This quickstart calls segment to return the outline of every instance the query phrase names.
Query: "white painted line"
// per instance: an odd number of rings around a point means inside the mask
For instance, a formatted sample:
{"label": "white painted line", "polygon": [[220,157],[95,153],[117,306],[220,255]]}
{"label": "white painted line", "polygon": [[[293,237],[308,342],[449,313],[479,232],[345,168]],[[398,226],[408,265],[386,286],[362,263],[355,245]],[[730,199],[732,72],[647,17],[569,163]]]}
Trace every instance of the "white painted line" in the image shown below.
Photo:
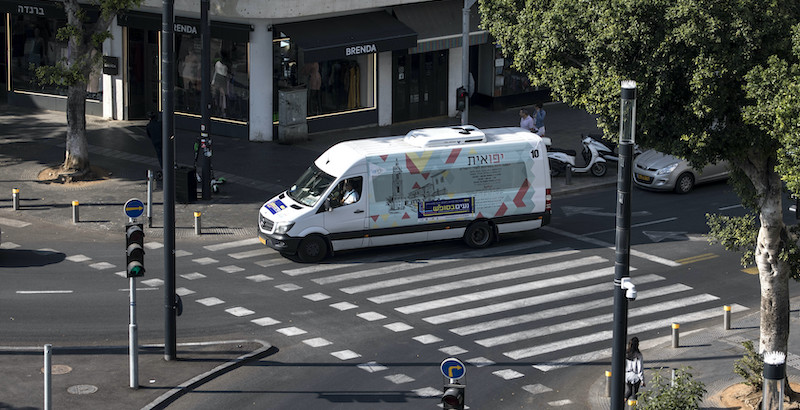
{"label": "white painted line", "polygon": [[332,342],[320,337],[316,338],[315,338],[304,340],[303,343],[312,347],[320,347],[327,346],[332,344]]}
{"label": "white painted line", "polygon": [[192,273],[185,274],[179,275],[183,278],[189,280],[195,280],[199,279],[206,278],[206,275],[204,275],[198,272],[194,272]]}
{"label": "white painted line", "polygon": [[[464,336],[505,327],[515,326],[540,320],[557,318],[557,317],[569,315],[609,306],[613,306],[613,297],[593,300],[585,302],[543,310],[538,310],[532,313],[524,314],[497,319],[450,329],[450,331],[461,336]],[[640,294],[638,300],[645,300],[649,297],[655,297],[685,291],[691,290],[691,287],[681,284],[675,284],[655,289],[649,290]],[[636,279],[638,284],[648,283],[643,279],[654,277],[664,279],[656,275],[647,275]],[[601,288],[607,284],[600,284],[578,289],[591,289],[596,287]],[[535,306],[535,304],[529,305],[525,303],[525,307]],[[614,286],[609,283],[609,287]]]}
{"label": "white painted line", "polygon": [[139,283],[141,283],[147,286],[154,287],[158,287],[163,285],[164,281],[160,279],[146,279],[148,280],[143,280]]}
{"label": "white painted line", "polygon": [[374,361],[369,362],[357,365],[357,367],[368,372],[369,373],[373,373],[385,370],[389,369],[388,368],[388,367],[378,363]]}
{"label": "white painted line", "polygon": [[433,397],[440,396],[444,393],[442,391],[432,387],[424,387],[426,388],[415,389],[411,391],[420,397]]}
{"label": "white painted line", "polygon": [[251,322],[260,326],[268,326],[281,323],[281,322],[272,318],[268,317],[264,317],[257,319],[251,320]]}
{"label": "white painted line", "polygon": [[401,332],[413,329],[413,326],[400,322],[397,322],[385,325],[384,326],[384,327],[395,332]]}
{"label": "white painted line", "polygon": [[[136,287],[137,291],[156,291],[160,290],[158,288],[150,287],[143,288],[141,287]],[[117,290],[121,292],[129,292],[130,289],[128,288],[121,288]]]}
{"label": "white painted line", "polygon": [[240,272],[245,270],[246,269],[233,265],[227,265],[229,266],[218,267],[218,269],[230,274]]}
{"label": "white painted line", "polygon": [[320,301],[325,300],[330,298],[331,297],[327,295],[322,293],[315,293],[313,294],[305,295],[304,298],[305,298],[312,301]]}
{"label": "white painted line", "polygon": [[242,259],[272,254],[276,252],[269,248],[261,248],[258,249],[242,252],[228,254],[228,256],[234,259]]}
{"label": "white painted line", "polygon": [[290,283],[286,283],[286,284],[277,285],[274,287],[283,291],[288,292],[297,290],[302,289],[302,287],[298,285]]}
{"label": "white painted line", "polygon": [[12,242],[2,242],[4,243],[0,244],[0,249],[11,249],[20,248],[18,247],[22,246]]}
{"label": "white painted line", "polygon": [[123,278],[127,278],[127,272],[125,271],[117,271],[119,272],[115,272],[114,274]]}
{"label": "white painted line", "polygon": [[[608,267],[578,274],[560,277],[552,277],[548,279],[524,283],[451,297],[399,307],[394,310],[406,314],[417,313],[440,308],[446,307],[498,297],[516,293],[527,292],[533,290],[545,289],[553,286],[557,286],[595,279],[614,273],[614,267]],[[559,269],[551,265],[548,272],[556,271]],[[448,293],[445,289],[442,293]],[[478,280],[486,278],[482,278],[475,278]],[[567,263],[561,263],[562,266]],[[474,286],[480,286],[479,283]]]}
{"label": "white painted line", "polygon": [[196,300],[196,302],[202,304],[206,306],[212,306],[221,304],[226,303],[223,301],[215,297],[208,297],[210,298],[205,298]]}
{"label": "white painted line", "polygon": [[519,378],[524,377],[524,374],[521,373],[510,369],[503,369],[505,370],[500,370],[492,372],[492,374],[493,374],[504,379],[505,380],[511,380]]}
{"label": "white painted line", "polygon": [[372,311],[373,312],[366,312],[358,314],[356,315],[359,317],[365,320],[370,321],[374,321],[381,320],[386,318],[386,316],[376,312]]}
{"label": "white painted line", "polygon": [[97,270],[102,270],[114,268],[117,266],[107,262],[96,262],[98,263],[90,264],[89,267],[90,267]]}
{"label": "white painted line", "polygon": [[[640,223],[631,225],[630,228],[633,228],[669,222],[679,219],[676,217],[669,217],[671,218],[666,218],[658,220]],[[611,232],[615,232],[616,228],[610,229],[599,231],[583,234],[583,236],[591,236],[599,234]]]}
{"label": "white painted line", "polygon": [[295,336],[308,333],[306,331],[296,327],[287,327],[285,328],[277,329],[277,333],[278,332],[287,336]]}
{"label": "white painted line", "polygon": [[491,366],[496,364],[495,362],[487,358],[483,357],[477,357],[470,359],[466,360],[467,363],[471,364],[476,367],[482,367]]}
{"label": "white painted line", "polygon": [[341,288],[340,290],[348,294],[352,294],[392,287],[406,285],[413,283],[430,280],[441,279],[454,276],[463,275],[470,273],[488,269],[496,268],[537,261],[552,257],[565,256],[579,251],[566,251],[564,252],[552,252],[511,257],[475,264],[409,276],[404,274],[403,277],[356,286]]}
{"label": "white painted line", "polygon": [[379,268],[373,268],[362,264],[358,264],[363,270],[336,275],[312,280],[314,282],[321,285],[326,285],[349,280],[360,279],[390,274],[400,272],[405,272],[414,269],[421,269],[445,263],[453,262],[456,260],[450,260],[438,259],[436,260],[405,262]]}
{"label": "white painted line", "polygon": [[246,279],[253,281],[258,283],[266,281],[273,280],[273,278],[266,275],[260,274],[256,274],[258,275],[254,275],[246,277]]}
{"label": "white painted line", "polygon": [[552,391],[552,388],[550,388],[541,384],[536,384],[534,385],[527,385],[522,387],[522,389],[532,394],[539,394],[548,392]]}
{"label": "white painted line", "polygon": [[[581,354],[569,357],[554,360],[542,363],[531,366],[543,372],[562,368],[577,364],[581,364],[590,363],[599,360],[612,357],[612,348],[607,348],[596,351]],[[640,350],[646,350],[670,342],[673,336],[664,336],[656,338],[649,338],[640,342]]]}
{"label": "white painted line", "polygon": [[143,244],[146,249],[154,250],[152,249],[159,249],[164,247],[163,243],[159,242],[147,242]]}
{"label": "white painted line", "polygon": [[48,256],[56,253],[60,253],[57,250],[49,248],[41,248],[43,249],[34,250],[33,252],[38,255],[43,256]]}
{"label": "white painted line", "polygon": [[340,303],[331,304],[330,306],[338,310],[343,311],[350,310],[358,307],[357,305],[347,302],[338,302]]}
{"label": "white painted line", "polygon": [[176,250],[175,253],[176,258],[188,256],[192,255],[192,252],[190,252],[183,250]]}
{"label": "white painted line", "polygon": [[[449,294],[454,290],[477,286],[481,286],[491,283],[523,278],[533,276],[599,263],[607,262],[607,259],[597,256],[590,256],[584,258],[558,262],[546,265],[541,265],[490,275],[477,277],[458,281],[452,281],[436,285],[399,292],[368,298],[368,300],[378,304],[397,301],[420,296],[432,294]],[[576,253],[578,251],[562,253],[565,255]]]}
{"label": "white painted line", "polygon": [[258,238],[250,238],[241,240],[211,245],[204,246],[205,249],[211,251],[216,251],[251,245],[260,244]]}
{"label": "white painted line", "polygon": [[220,262],[217,260],[209,257],[205,257],[203,258],[193,259],[192,261],[201,265],[207,265]]}
{"label": "white painted line", "polygon": [[269,259],[255,262],[256,265],[263,267],[267,267],[282,264],[288,263],[288,260],[279,258],[277,259]]}
{"label": "white painted line", "polygon": [[[540,229],[550,232],[599,246],[615,250],[615,245],[607,242],[585,236],[572,233],[548,226],[542,226]],[[672,267],[681,266],[677,262],[631,249],[630,254],[657,263]]]}
{"label": "white painted line", "polygon": [[720,211],[728,210],[738,208],[743,208],[743,205],[741,204],[737,204],[735,205],[731,205],[718,208],[719,212]]}
{"label": "white painted line", "polygon": [[232,315],[239,317],[247,316],[250,315],[255,314],[255,312],[251,310],[247,309],[243,307],[232,307],[234,308],[225,309],[226,312]]}
{"label": "white painted line", "polygon": [[571,400],[567,399],[561,399],[563,400],[552,401],[547,403],[552,407],[560,407],[572,404],[574,403]]}
{"label": "white painted line", "polygon": [[439,342],[444,340],[436,336],[429,334],[425,334],[427,335],[422,335],[411,338],[423,344],[429,344]]}
{"label": "white painted line", "polygon": [[89,257],[81,254],[82,255],[74,255],[66,257],[65,259],[74,262],[79,262],[77,263],[88,261],[93,259]]}
{"label": "white painted line", "polygon": [[437,349],[441,352],[450,356],[454,356],[463,354],[468,352],[469,351],[458,346],[449,346],[443,348]]}
{"label": "white painted line", "polygon": [[395,374],[393,375],[385,376],[384,378],[389,381],[395,384],[400,384],[407,383],[415,381],[415,379],[411,377],[404,374]]}
{"label": "white painted line", "polygon": [[184,287],[180,287],[176,289],[176,294],[180,296],[185,296],[190,295],[195,293],[195,291],[190,290]]}
{"label": "white painted line", "polygon": [[356,358],[361,357],[361,355],[350,350],[341,350],[343,351],[332,352],[331,355],[340,359],[341,360],[350,360]]}
{"label": "white painted line", "polygon": [[22,221],[0,217],[0,225],[3,225],[18,228],[22,228],[31,225],[30,223]]}
{"label": "white painted line", "polygon": [[70,294],[74,292],[71,290],[37,290],[35,291],[16,291],[17,294]]}

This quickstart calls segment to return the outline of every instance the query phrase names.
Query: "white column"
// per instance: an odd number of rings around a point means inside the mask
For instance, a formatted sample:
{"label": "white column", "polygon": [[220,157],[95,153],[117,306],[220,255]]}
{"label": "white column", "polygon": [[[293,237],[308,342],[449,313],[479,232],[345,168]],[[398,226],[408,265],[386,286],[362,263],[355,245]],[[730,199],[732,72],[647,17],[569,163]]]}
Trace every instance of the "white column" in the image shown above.
{"label": "white column", "polygon": [[447,98],[448,104],[448,116],[453,117],[456,115],[456,99],[455,95],[457,88],[461,86],[462,82],[462,60],[463,48],[459,47],[449,49],[449,58],[448,65],[449,69],[448,78],[448,94]]}
{"label": "white column", "polygon": [[126,66],[123,57],[123,52],[125,45],[123,42],[122,27],[118,25],[116,17],[109,28],[113,37],[104,41],[103,48],[103,56],[118,57],[118,75],[113,76],[104,74],[102,76],[102,90],[103,118],[120,120],[123,119],[123,101],[122,76]]}
{"label": "white column", "polygon": [[249,114],[250,118],[249,127],[249,141],[273,141],[273,91],[273,59],[272,32],[267,20],[250,21],[254,29],[250,37],[250,85]]}
{"label": "white column", "polygon": [[392,68],[393,60],[391,51],[378,53],[378,82],[377,86],[378,100],[377,104],[378,114],[378,126],[384,126],[392,123],[393,77]]}

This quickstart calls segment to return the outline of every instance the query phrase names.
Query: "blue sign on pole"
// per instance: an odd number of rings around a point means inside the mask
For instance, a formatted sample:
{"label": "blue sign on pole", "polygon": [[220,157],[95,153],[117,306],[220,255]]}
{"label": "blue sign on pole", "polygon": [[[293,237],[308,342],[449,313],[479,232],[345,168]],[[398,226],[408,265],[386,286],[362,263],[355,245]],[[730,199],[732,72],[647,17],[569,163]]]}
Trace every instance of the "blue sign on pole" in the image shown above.
{"label": "blue sign on pole", "polygon": [[440,365],[440,369],[444,377],[455,380],[462,378],[465,374],[466,369],[463,363],[459,359],[450,357],[444,360]]}
{"label": "blue sign on pole", "polygon": [[124,212],[127,217],[132,218],[137,218],[141,216],[144,212],[145,208],[144,204],[140,199],[132,198],[127,201],[124,205]]}

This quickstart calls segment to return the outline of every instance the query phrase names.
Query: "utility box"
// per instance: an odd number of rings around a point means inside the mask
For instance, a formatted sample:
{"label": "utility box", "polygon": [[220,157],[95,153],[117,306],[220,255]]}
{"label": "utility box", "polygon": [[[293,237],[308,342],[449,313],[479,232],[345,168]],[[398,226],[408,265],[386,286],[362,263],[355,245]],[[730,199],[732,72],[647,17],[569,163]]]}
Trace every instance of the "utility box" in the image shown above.
{"label": "utility box", "polygon": [[178,166],[175,170],[175,194],[177,202],[186,204],[193,203],[197,200],[197,186],[196,171],[194,167]]}
{"label": "utility box", "polygon": [[308,135],[307,120],[307,91],[305,87],[299,87],[297,88],[288,88],[279,90],[279,109],[278,142],[286,144],[290,144],[294,142],[306,140]]}

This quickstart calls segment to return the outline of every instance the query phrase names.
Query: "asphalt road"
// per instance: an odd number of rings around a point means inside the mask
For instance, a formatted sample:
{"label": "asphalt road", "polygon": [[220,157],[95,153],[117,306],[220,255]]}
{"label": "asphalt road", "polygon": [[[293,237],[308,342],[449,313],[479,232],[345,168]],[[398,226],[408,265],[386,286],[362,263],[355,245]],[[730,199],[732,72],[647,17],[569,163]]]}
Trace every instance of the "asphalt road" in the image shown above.
{"label": "asphalt road", "polygon": [[[304,265],[285,259],[251,239],[213,243],[178,240],[177,252],[178,292],[182,297],[185,312],[178,319],[178,340],[196,340],[221,335],[268,340],[278,349],[274,354],[207,383],[181,398],[169,408],[376,408],[432,408],[438,404],[444,381],[438,363],[452,355],[467,363],[468,404],[473,408],[589,408],[575,392],[589,389],[581,385],[586,373],[608,371],[615,228],[615,189],[606,189],[555,200],[552,225],[533,232],[509,236],[488,250],[471,250],[458,241],[343,252],[319,265]],[[643,340],[663,342],[675,320],[688,331],[719,321],[718,308],[725,303],[758,310],[758,277],[742,271],[738,256],[704,240],[706,212],[740,216],[745,210],[725,183],[703,186],[686,196],[633,190],[631,274],[640,298],[630,305],[629,328]],[[5,319],[0,324],[5,344],[25,345],[41,343],[123,345],[127,342],[128,281],[121,276],[123,233],[89,233],[77,237],[55,225],[3,226],[2,264],[4,280],[14,286],[0,290]],[[140,343],[163,342],[163,251],[157,238],[146,240],[147,276],[136,283]]]}

